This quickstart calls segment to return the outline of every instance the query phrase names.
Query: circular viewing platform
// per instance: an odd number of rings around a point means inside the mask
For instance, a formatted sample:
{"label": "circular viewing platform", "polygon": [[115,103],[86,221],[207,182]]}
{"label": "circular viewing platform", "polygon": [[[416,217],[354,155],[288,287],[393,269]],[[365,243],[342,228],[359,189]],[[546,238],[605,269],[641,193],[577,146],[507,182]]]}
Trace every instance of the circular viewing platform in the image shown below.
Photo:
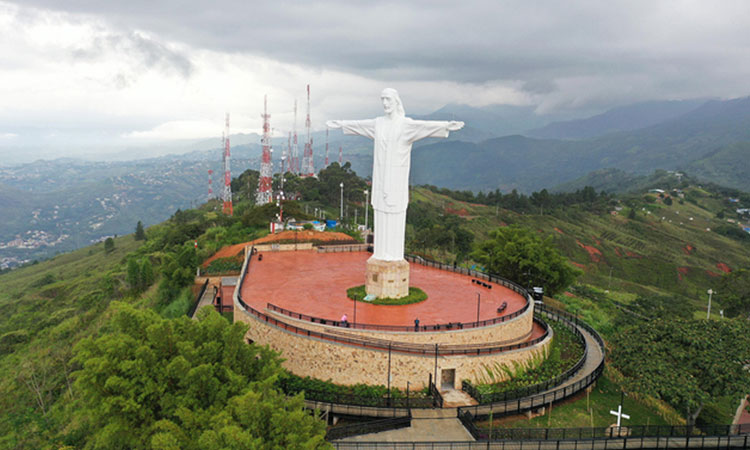
{"label": "circular viewing platform", "polygon": [[489,367],[522,363],[530,360],[549,346],[551,334],[545,325],[533,319],[533,302],[520,286],[482,274],[419,260],[410,261],[410,285],[421,288],[427,295],[426,301],[404,305],[376,305],[347,298],[346,289],[364,284],[366,263],[371,254],[363,251],[349,252],[288,251],[284,252],[263,252],[249,256],[235,296],[235,320],[249,323],[248,339],[269,346],[282,353],[287,368],[298,375],[330,380],[340,384],[383,384],[390,377],[392,386],[425,385],[430,375],[441,381],[443,387],[459,387],[462,379],[474,379]]}

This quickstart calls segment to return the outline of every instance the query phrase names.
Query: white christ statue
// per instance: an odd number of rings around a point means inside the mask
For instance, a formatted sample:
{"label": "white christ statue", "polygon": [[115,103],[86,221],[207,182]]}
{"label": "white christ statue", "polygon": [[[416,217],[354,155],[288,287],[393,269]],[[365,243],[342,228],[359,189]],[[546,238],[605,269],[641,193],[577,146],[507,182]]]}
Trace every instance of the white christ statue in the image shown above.
{"label": "white christ statue", "polygon": [[327,120],[327,126],[331,128],[342,128],[344,133],[364,136],[374,140],[374,149],[371,203],[374,211],[374,259],[385,261],[404,261],[405,228],[412,144],[418,140],[429,137],[447,138],[450,131],[457,131],[465,125],[461,121],[433,121],[415,120],[406,117],[401,99],[395,89],[387,88],[382,91],[381,98],[385,115],[374,119],[364,120]]}

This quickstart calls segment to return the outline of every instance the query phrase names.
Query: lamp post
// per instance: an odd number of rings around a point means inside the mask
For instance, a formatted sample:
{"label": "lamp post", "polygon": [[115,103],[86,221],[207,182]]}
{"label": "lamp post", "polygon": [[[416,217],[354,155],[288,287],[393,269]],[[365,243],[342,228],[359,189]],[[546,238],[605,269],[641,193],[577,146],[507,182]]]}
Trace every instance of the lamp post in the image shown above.
{"label": "lamp post", "polygon": [[365,205],[365,230],[369,229],[368,228],[368,221],[369,201],[369,191],[365,189],[364,193],[366,197]]}
{"label": "lamp post", "polygon": [[481,295],[478,291],[477,293],[477,317],[476,321],[478,324],[480,317],[480,309]]}
{"label": "lamp post", "polygon": [[708,289],[707,292],[709,296],[708,300],[707,319],[711,318],[710,317],[711,305],[711,301],[712,295],[714,291],[712,289]]}
{"label": "lamp post", "polygon": [[340,198],[340,220],[343,221],[343,192],[344,184],[342,181],[340,184],[341,193]]}

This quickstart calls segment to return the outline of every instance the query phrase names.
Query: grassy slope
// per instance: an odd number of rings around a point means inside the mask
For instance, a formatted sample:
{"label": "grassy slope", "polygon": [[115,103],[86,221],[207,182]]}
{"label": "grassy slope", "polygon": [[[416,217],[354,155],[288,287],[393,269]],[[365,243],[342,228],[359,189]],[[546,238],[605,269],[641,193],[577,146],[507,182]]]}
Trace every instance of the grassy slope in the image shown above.
{"label": "grassy slope", "polygon": [[[40,442],[23,440],[33,436],[42,440],[50,418],[49,409],[57,398],[68,395],[65,378],[70,372],[68,365],[74,343],[91,334],[100,326],[103,313],[112,298],[118,296],[106,279],[115,279],[122,274],[111,272],[128,252],[135,250],[140,244],[131,235],[115,239],[115,251],[106,255],[102,243],[55,257],[49,260],[0,275],[0,306],[4,313],[0,317],[0,337],[11,333],[26,332],[25,338],[13,345],[4,345],[0,354],[0,410],[4,411],[0,420],[0,447],[35,446]],[[41,281],[51,275],[56,281],[42,285]],[[40,403],[48,410],[47,418],[42,417]],[[38,385],[39,395],[33,388],[32,381]]]}
{"label": "grassy slope", "polygon": [[[552,236],[557,246],[569,260],[585,270],[579,282],[585,284],[593,295],[562,295],[552,303],[581,315],[606,337],[614,331],[613,318],[639,295],[666,295],[681,298],[697,317],[705,317],[706,291],[722,272],[716,264],[723,263],[734,269],[748,266],[748,245],[705,230],[725,222],[714,217],[722,208],[722,201],[695,186],[692,191],[700,197],[696,204],[690,203],[668,205],[644,202],[638,208],[637,219],[627,219],[627,206],[617,215],[595,215],[572,209],[541,215],[523,215],[489,206],[466,203],[420,188],[412,191],[412,201],[426,201],[452,213],[460,212],[468,221],[464,226],[475,233],[477,241],[486,239],[490,231],[498,226],[516,224],[536,229],[545,236]],[[597,405],[594,409],[594,425],[608,426],[612,420],[607,415],[609,405],[619,399],[619,384],[606,377],[592,396]],[[568,427],[591,426],[585,398],[561,407],[552,417],[550,425]],[[661,423],[664,419],[654,412],[653,401],[647,405],[633,399],[634,424]],[[529,421],[524,419],[504,420],[502,427],[545,427],[548,421],[545,417]],[[679,415],[663,404],[658,404],[672,423],[679,423]],[[720,297],[715,296],[712,317],[719,318]],[[735,404],[733,398],[718,407],[729,410]],[[724,414],[723,422],[729,423],[732,415]]]}

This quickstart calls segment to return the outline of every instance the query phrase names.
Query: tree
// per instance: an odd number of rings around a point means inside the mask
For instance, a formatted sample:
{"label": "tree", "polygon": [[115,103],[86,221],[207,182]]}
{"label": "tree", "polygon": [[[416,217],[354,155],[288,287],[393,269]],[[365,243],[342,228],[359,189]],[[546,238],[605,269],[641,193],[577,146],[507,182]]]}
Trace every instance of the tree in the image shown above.
{"label": "tree", "polygon": [[110,253],[114,251],[115,247],[115,243],[113,238],[109,237],[105,240],[104,245],[105,254],[106,253]]}
{"label": "tree", "polygon": [[75,447],[98,448],[175,448],[198,449],[240,448],[325,448],[325,423],[304,411],[302,397],[287,398],[276,389],[275,381],[282,372],[278,355],[268,348],[244,343],[247,326],[239,323],[230,324],[214,311],[203,310],[197,322],[184,317],[172,320],[162,319],[152,310],[137,310],[127,304],[115,303],[113,316],[102,336],[84,338],[74,349],[74,361],[83,368],[74,373],[77,398],[70,406],[75,418],[70,422],[69,440],[78,437]]}
{"label": "tree", "polygon": [[139,220],[137,223],[135,234],[135,240],[147,240],[144,228],[142,222]]}
{"label": "tree", "polygon": [[690,424],[694,423],[706,403],[711,400],[725,395],[740,396],[750,391],[750,373],[742,367],[750,361],[750,327],[745,320],[670,320],[651,320],[620,330],[611,342],[613,349],[611,355],[614,364],[626,377],[626,389],[665,400],[679,411],[684,412]]}
{"label": "tree", "polygon": [[717,288],[717,292],[720,297],[720,302],[724,310],[724,314],[728,317],[735,317],[740,316],[746,318],[750,318],[750,270],[744,269],[740,269],[724,275],[723,275]]}
{"label": "tree", "polygon": [[574,281],[581,271],[571,266],[554,246],[551,235],[544,239],[537,234],[527,229],[516,226],[504,227],[490,233],[490,239],[481,243],[475,251],[471,253],[471,257],[482,265],[491,273],[495,273],[525,286],[543,286],[547,295],[554,295],[562,291]]}

